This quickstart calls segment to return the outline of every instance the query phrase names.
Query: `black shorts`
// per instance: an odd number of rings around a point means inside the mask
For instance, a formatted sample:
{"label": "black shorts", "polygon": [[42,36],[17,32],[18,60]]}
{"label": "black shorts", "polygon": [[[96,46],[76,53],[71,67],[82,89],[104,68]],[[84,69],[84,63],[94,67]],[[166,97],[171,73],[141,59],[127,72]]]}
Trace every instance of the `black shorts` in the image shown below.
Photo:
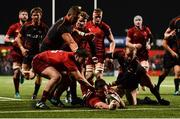
{"label": "black shorts", "polygon": [[23,64],[26,64],[31,65],[32,60],[35,55],[28,55],[24,57],[23,60]]}
{"label": "black shorts", "polygon": [[171,57],[173,56],[170,54],[164,54],[163,61],[163,67],[166,69],[170,69],[174,67],[176,65],[180,65],[180,58]]}
{"label": "black shorts", "polygon": [[139,80],[139,79],[136,74],[132,73],[127,71],[128,72],[122,73],[124,74],[119,74],[119,75],[116,82],[117,82],[117,84],[123,85],[121,86],[125,89],[135,90],[134,89],[138,88]]}

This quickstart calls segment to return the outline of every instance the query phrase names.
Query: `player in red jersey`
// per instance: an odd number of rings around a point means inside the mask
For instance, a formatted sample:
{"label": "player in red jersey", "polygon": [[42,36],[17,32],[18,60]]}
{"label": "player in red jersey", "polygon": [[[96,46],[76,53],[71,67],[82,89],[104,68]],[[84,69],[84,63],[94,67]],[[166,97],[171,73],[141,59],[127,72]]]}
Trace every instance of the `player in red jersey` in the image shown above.
{"label": "player in red jersey", "polygon": [[180,15],[174,18],[170,21],[169,26],[166,30],[164,34],[163,45],[163,46],[165,50],[166,51],[164,55],[163,66],[163,71],[159,77],[157,85],[157,86],[159,90],[160,85],[165,78],[173,67],[174,69],[175,76],[174,80],[175,90],[174,95],[180,95],[179,89],[180,77]]}
{"label": "player in red jersey", "polygon": [[95,91],[91,92],[93,91],[88,90],[86,94],[84,94],[84,100],[85,106],[93,108],[104,109],[108,109],[113,110],[111,109],[121,108],[119,107],[124,108],[125,106],[125,104],[119,96],[115,91],[116,90],[114,90],[108,86],[106,82],[102,79],[99,79],[95,81]]}
{"label": "player in red jersey", "polygon": [[23,80],[21,76],[20,77],[21,73],[21,70],[20,72],[21,68],[22,62],[23,57],[21,52],[19,48],[16,40],[15,39],[20,31],[21,28],[24,23],[27,22],[28,18],[28,11],[24,9],[23,9],[19,11],[19,22],[16,23],[11,25],[8,30],[5,37],[5,42],[9,42],[11,41],[10,38],[12,37],[14,41],[12,46],[13,46],[11,51],[10,54],[11,58],[12,56],[13,67],[12,65],[13,71],[13,79],[15,90],[15,98],[20,98],[19,89],[19,82],[22,83],[23,83]]}
{"label": "player in red jersey", "polygon": [[[149,65],[148,58],[149,60],[148,50],[151,48],[152,40],[153,37],[151,32],[149,28],[149,27],[143,25],[143,20],[141,16],[139,15],[138,15],[134,17],[134,26],[128,29],[127,33],[126,42],[126,46],[130,48],[133,48],[134,49],[134,53],[137,55],[139,62],[140,60],[140,64],[146,69],[147,72],[149,69]],[[142,86],[142,89],[145,90],[144,86]]]}
{"label": "player in red jersey", "polygon": [[[25,23],[18,35],[17,38],[18,45],[24,57],[23,59],[22,68],[22,72],[30,70],[31,66],[32,59],[36,54],[40,52],[40,48],[39,50],[40,45],[48,30],[49,29],[47,25],[41,21],[42,15],[43,10],[39,7],[34,7],[31,11],[31,21]],[[41,78],[38,76],[37,75],[37,80],[35,82],[35,86],[34,97],[36,96],[40,86],[41,82]],[[25,78],[28,79],[29,79],[29,77],[28,75],[24,73]]]}
{"label": "player in red jersey", "polygon": [[[85,49],[80,49],[75,52],[67,52],[60,50],[45,51],[35,56],[32,63],[33,71],[38,74],[44,77],[49,78],[49,80],[46,85],[44,89],[43,94],[40,101],[36,103],[36,108],[45,109],[43,108],[48,108],[46,104],[45,103],[46,101],[49,97],[50,91],[52,91],[55,86],[60,82],[67,79],[61,76],[63,75],[62,72],[64,71],[68,72],[70,76],[71,75],[74,76],[77,81],[82,85],[86,85],[88,87],[86,88],[94,89],[86,80],[81,74],[79,70],[82,63],[84,63],[85,60],[88,55]],[[68,85],[64,83],[62,86],[63,86]],[[60,87],[62,88],[64,87]],[[68,82],[69,84],[69,81]]]}
{"label": "player in red jersey", "polygon": [[100,78],[102,78],[103,74],[104,67],[105,53],[105,48],[104,41],[106,36],[110,43],[109,52],[112,53],[113,53],[115,48],[115,41],[112,33],[111,30],[110,26],[106,24],[106,23],[102,21],[103,11],[99,8],[98,8],[94,10],[93,13],[92,17],[93,19],[87,23],[86,27],[88,28],[90,32],[94,33],[95,37],[93,41],[96,47],[96,57],[98,58],[98,62],[97,63],[93,63],[91,59],[88,60],[86,67],[86,78],[91,81],[94,76],[94,72],[95,74],[97,79]]}

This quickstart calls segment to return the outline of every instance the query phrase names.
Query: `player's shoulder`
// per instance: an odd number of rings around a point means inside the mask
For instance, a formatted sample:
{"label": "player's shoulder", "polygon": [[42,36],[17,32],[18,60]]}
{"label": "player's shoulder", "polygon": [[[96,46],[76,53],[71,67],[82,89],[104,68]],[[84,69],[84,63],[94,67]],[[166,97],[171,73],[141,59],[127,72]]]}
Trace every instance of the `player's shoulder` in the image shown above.
{"label": "player's shoulder", "polygon": [[136,30],[135,26],[131,27],[129,27],[127,32],[132,32]]}
{"label": "player's shoulder", "polygon": [[86,27],[88,27],[94,24],[93,23],[91,20],[86,23]]}
{"label": "player's shoulder", "polygon": [[18,27],[22,25],[18,22],[16,23],[14,23],[10,25],[11,29],[13,27]]}
{"label": "player's shoulder", "polygon": [[23,27],[27,27],[32,26],[32,21],[27,21],[29,22],[24,23]]}
{"label": "player's shoulder", "polygon": [[102,21],[101,24],[102,26],[110,28],[110,27],[106,22]]}
{"label": "player's shoulder", "polygon": [[49,28],[47,24],[45,22],[41,21],[41,26],[47,28]]}

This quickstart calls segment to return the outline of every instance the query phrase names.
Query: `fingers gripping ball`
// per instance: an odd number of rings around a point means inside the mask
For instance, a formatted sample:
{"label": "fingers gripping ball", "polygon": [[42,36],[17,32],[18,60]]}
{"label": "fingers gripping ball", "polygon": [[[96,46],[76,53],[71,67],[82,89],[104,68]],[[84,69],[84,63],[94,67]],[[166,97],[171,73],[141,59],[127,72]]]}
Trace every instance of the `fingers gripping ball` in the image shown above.
{"label": "fingers gripping ball", "polygon": [[112,110],[114,110],[118,108],[119,107],[119,103],[115,100],[112,100],[109,105],[109,109]]}
{"label": "fingers gripping ball", "polygon": [[[110,105],[111,104],[111,105],[116,105],[116,108],[125,108],[125,104],[123,101],[120,97],[116,92],[113,92],[113,93],[109,93],[106,95],[106,101]],[[116,100],[114,101],[114,100]],[[117,101],[115,102],[115,101]],[[112,104],[111,103],[112,103]],[[115,104],[114,104],[115,103]]]}

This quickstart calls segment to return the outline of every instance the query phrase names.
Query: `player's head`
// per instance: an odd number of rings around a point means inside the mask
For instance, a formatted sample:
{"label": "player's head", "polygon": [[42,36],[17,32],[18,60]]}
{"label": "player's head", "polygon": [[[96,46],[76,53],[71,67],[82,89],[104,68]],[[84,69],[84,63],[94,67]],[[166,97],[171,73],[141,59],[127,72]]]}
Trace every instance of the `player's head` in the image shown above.
{"label": "player's head", "polygon": [[82,11],[81,12],[78,16],[78,19],[76,23],[76,27],[80,28],[84,28],[86,23],[87,23],[89,16],[86,12]]}
{"label": "player's head", "polygon": [[93,16],[93,23],[97,25],[101,23],[102,19],[103,11],[99,8],[95,9],[94,8],[93,14],[92,18]]}
{"label": "player's head", "polygon": [[19,12],[19,20],[23,22],[26,22],[28,19],[28,11],[25,9],[21,9]]}
{"label": "player's head", "polygon": [[137,27],[141,27],[143,22],[143,20],[141,16],[140,15],[136,15],[134,18],[134,25]]}
{"label": "player's head", "polygon": [[95,82],[95,86],[96,94],[100,96],[103,96],[105,91],[107,90],[107,82],[106,84],[105,80],[101,79],[97,79]]}
{"label": "player's head", "polygon": [[80,6],[72,6],[68,11],[67,15],[70,19],[70,21],[72,24],[76,23],[76,22],[78,18],[79,13],[80,14],[82,7]]}
{"label": "player's head", "polygon": [[89,54],[85,49],[79,48],[75,53],[75,59],[78,63],[82,63],[81,64],[85,62],[85,61],[89,55]]}
{"label": "player's head", "polygon": [[43,11],[42,10],[40,7],[36,7],[32,8],[30,12],[32,21],[37,22],[39,22],[41,20]]}

